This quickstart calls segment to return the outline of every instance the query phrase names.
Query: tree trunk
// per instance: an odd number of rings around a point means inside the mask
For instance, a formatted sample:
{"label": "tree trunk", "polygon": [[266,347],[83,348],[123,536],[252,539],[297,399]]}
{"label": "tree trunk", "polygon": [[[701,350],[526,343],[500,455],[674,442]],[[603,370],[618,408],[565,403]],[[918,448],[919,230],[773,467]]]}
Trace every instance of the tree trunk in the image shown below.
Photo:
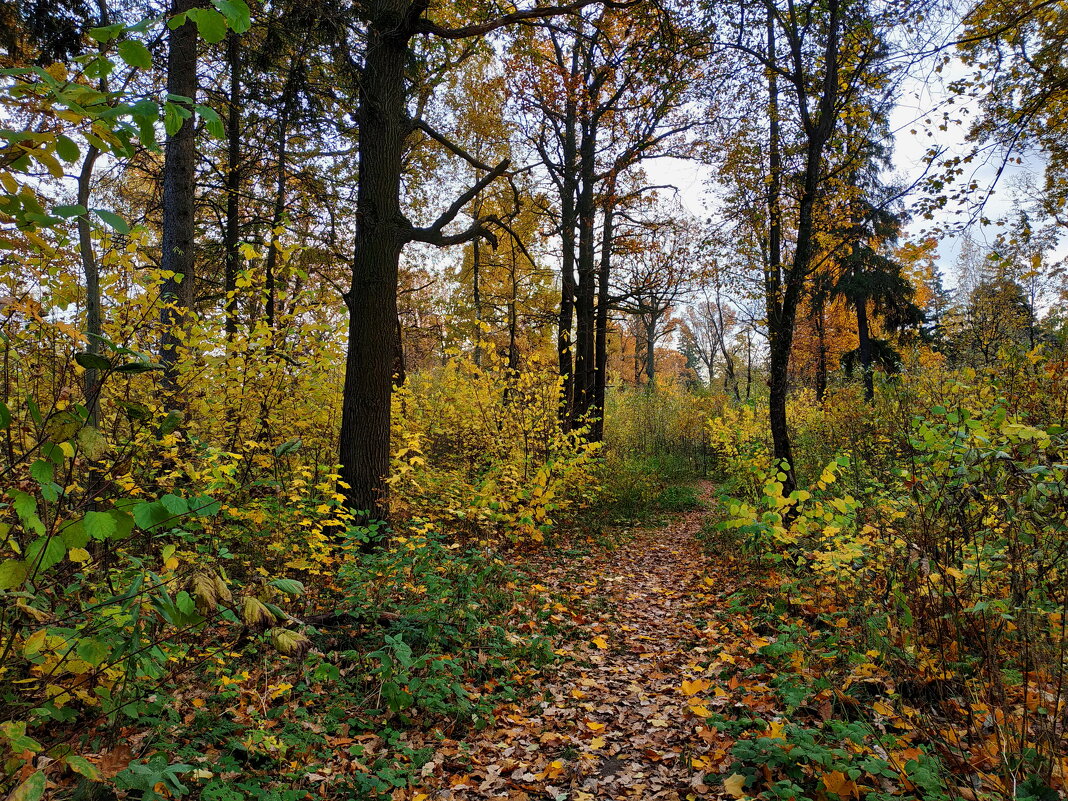
{"label": "tree trunk", "polygon": [[593,405],[595,376],[595,325],[596,269],[595,236],[596,208],[594,193],[595,177],[595,155],[596,131],[587,129],[582,132],[579,154],[579,182],[576,206],[576,218],[578,225],[577,281],[575,310],[576,330],[574,372],[574,389],[571,413],[572,429],[589,423],[588,417]]}
{"label": "tree trunk", "polygon": [[649,387],[652,388],[655,382],[655,344],[657,337],[656,333],[658,320],[656,315],[651,315],[645,326],[646,354],[646,358],[645,371]]}
{"label": "tree trunk", "polygon": [[825,330],[825,305],[822,294],[820,292],[815,299],[813,317],[817,333],[818,348],[815,381],[816,398],[818,403],[822,404],[825,398],[827,385],[827,350]]}
{"label": "tree trunk", "polygon": [[865,400],[870,403],[874,400],[873,362],[869,323],[867,313],[867,304],[865,299],[861,298],[856,302],[856,311],[858,327],[858,352],[859,360],[863,374],[863,379],[865,391]]}
{"label": "tree trunk", "polygon": [[278,303],[277,296],[279,248],[277,242],[278,230],[283,225],[287,201],[288,143],[289,124],[296,98],[296,87],[298,72],[295,65],[291,65],[282,94],[276,146],[275,198],[270,225],[270,242],[265,261],[265,319],[269,333],[269,350],[276,346],[275,337]]}
{"label": "tree trunk", "polygon": [[[164,150],[161,268],[165,276],[160,292],[161,307],[160,316],[161,330],[160,361],[164,368],[164,381],[167,392],[173,394],[177,389],[177,359],[179,343],[178,328],[183,324],[194,299],[195,269],[195,170],[196,164],[195,117],[191,115],[184,119],[177,132],[167,137]],[[168,30],[167,93],[195,99],[197,92],[197,29],[194,22],[187,21],[179,27]],[[185,13],[196,6],[196,0],[174,0],[171,10],[172,15]]]}
{"label": "tree trunk", "polygon": [[569,99],[564,116],[564,134],[561,144],[562,157],[561,194],[561,301],[558,323],[558,357],[561,382],[560,424],[565,431],[570,430],[572,419],[571,412],[574,400],[575,362],[573,332],[576,291],[575,264],[576,260],[576,211],[578,150],[577,141],[577,105]]}
{"label": "tree trunk", "polygon": [[[481,254],[480,239],[476,238],[472,243],[472,296],[475,314],[475,340],[474,361],[476,366],[481,368],[483,359],[483,332],[482,328],[483,316],[480,281]],[[481,203],[476,201],[473,210],[473,216],[478,219],[481,215]]]}
{"label": "tree trunk", "polygon": [[752,353],[751,330],[747,328],[746,333],[747,361],[746,380],[747,381],[745,398],[747,402],[750,401],[752,381]]}
{"label": "tree trunk", "polygon": [[[87,351],[97,355],[101,349],[102,323],[99,267],[94,250],[89,219],[87,213],[79,216],[77,223],[80,256],[86,285],[86,319]],[[78,179],[77,204],[88,210],[89,206],[93,171],[100,152],[95,145],[89,144]],[[90,425],[97,426],[99,422],[99,402],[100,383],[98,371],[94,368],[86,368],[84,376],[84,390]]]}
{"label": "tree trunk", "polygon": [[[769,117],[769,173],[768,192],[769,248],[765,279],[769,348],[769,421],[773,443],[773,454],[777,467],[782,467],[787,477],[784,486],[784,495],[792,492],[796,486],[792,467],[793,459],[786,414],[789,362],[793,336],[794,314],[781,297],[782,285],[781,210],[780,206],[782,166],[779,138],[779,109],[778,76],[774,70],[768,70]],[[776,44],[773,18],[769,9],[767,20],[767,50],[769,63],[776,64]]]}
{"label": "tree trunk", "polygon": [[232,342],[237,332],[237,298],[236,279],[240,264],[239,242],[240,238],[241,145],[242,141],[241,92],[241,44],[238,34],[231,32],[228,37],[227,50],[230,72],[227,142],[228,159],[225,187],[227,197],[224,240],[225,248],[224,277],[224,327],[228,344]]}
{"label": "tree trunk", "polygon": [[593,420],[590,437],[591,441],[599,442],[603,440],[607,377],[607,340],[609,312],[609,296],[614,219],[614,209],[610,202],[604,208],[600,264],[597,280],[597,297],[595,329],[595,373],[594,377]]}
{"label": "tree trunk", "polygon": [[349,313],[348,342],[340,440],[341,477],[348,506],[377,520],[388,517],[387,477],[389,468],[392,376],[397,305],[398,261],[408,233],[400,207],[400,188],[405,141],[408,131],[405,104],[405,68],[408,57],[408,35],[402,21],[408,2],[380,3],[378,15],[370,21],[365,59],[360,76],[358,115],[360,130],[358,149],[357,231],[353,258],[351,287],[345,298]]}

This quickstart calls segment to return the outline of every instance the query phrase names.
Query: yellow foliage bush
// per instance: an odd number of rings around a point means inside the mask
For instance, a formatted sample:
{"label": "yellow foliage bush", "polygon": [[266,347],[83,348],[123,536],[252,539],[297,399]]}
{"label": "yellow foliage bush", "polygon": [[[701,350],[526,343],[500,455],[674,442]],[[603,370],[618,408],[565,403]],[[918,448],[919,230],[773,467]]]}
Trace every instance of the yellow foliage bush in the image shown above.
{"label": "yellow foliage bush", "polygon": [[394,455],[390,482],[396,517],[432,521],[443,530],[482,540],[542,541],[566,512],[588,505],[597,489],[593,469],[599,446],[584,440],[582,431],[563,434],[558,423],[559,383],[551,363],[532,358],[526,370],[510,376],[499,364],[482,368],[456,353],[439,369],[413,376],[394,396]]}

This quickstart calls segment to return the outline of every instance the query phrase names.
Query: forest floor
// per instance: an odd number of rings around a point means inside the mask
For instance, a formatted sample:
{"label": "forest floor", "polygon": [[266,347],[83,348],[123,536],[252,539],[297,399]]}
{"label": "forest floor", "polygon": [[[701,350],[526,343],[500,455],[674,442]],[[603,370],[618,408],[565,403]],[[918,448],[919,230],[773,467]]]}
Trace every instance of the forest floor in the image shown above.
{"label": "forest floor", "polygon": [[[561,660],[544,671],[532,698],[499,714],[496,726],[469,736],[463,746],[447,739],[423,771],[426,781],[417,799],[642,799],[712,798],[724,793],[720,777],[732,761],[728,751],[733,741],[705,723],[713,708],[728,715],[727,706],[743,702],[751,713],[766,706],[749,678],[744,698],[737,694],[743,683],[735,672],[751,664],[743,652],[751,652],[755,641],[736,641],[732,633],[711,620],[740,581],[727,564],[708,559],[697,538],[707,512],[698,508],[676,517],[664,527],[640,530],[614,550],[599,549],[580,557],[529,566],[542,583],[533,588],[561,599],[556,608],[575,625],[555,646]],[[711,487],[703,485],[700,492],[707,497]]]}

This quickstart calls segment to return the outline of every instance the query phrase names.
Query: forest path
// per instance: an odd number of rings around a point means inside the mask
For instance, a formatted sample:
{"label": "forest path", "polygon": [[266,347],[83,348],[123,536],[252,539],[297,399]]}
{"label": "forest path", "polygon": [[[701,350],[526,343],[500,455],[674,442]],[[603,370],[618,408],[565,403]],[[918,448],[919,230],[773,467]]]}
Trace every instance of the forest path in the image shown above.
{"label": "forest path", "polygon": [[[723,790],[705,784],[705,775],[717,776],[730,765],[730,740],[706,725],[705,718],[731,701],[732,693],[716,685],[736,661],[716,643],[726,630],[708,621],[736,588],[727,568],[707,558],[696,538],[708,511],[699,509],[677,516],[665,527],[641,530],[614,551],[599,550],[584,557],[538,565],[533,575],[544,584],[532,588],[562,599],[555,612],[576,626],[555,642],[561,660],[539,674],[537,691],[525,702],[500,712],[495,727],[468,735],[465,746],[446,740],[425,772],[428,782],[415,799],[555,799],[559,800],[716,798]],[[704,498],[712,491],[707,483],[701,489]]]}

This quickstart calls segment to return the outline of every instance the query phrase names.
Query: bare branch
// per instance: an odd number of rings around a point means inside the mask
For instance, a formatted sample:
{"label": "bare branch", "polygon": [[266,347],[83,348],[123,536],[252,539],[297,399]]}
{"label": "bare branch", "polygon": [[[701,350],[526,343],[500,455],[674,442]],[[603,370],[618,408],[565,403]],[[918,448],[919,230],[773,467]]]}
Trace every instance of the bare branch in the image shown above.
{"label": "bare branch", "polygon": [[464,160],[477,169],[485,171],[491,171],[495,169],[471,155],[459,145],[453,142],[430,126],[428,123],[420,119],[413,122],[413,128],[421,131],[451,152]]}
{"label": "bare branch", "polygon": [[[456,244],[453,242],[446,242],[447,236],[443,234],[444,228],[452,222],[464,207],[491,183],[503,174],[511,162],[506,158],[453,202],[451,206],[430,226],[426,228],[420,228],[412,227],[409,233],[409,241],[419,241],[434,244]],[[458,242],[470,241],[473,236]],[[479,225],[477,220],[473,228]]]}

